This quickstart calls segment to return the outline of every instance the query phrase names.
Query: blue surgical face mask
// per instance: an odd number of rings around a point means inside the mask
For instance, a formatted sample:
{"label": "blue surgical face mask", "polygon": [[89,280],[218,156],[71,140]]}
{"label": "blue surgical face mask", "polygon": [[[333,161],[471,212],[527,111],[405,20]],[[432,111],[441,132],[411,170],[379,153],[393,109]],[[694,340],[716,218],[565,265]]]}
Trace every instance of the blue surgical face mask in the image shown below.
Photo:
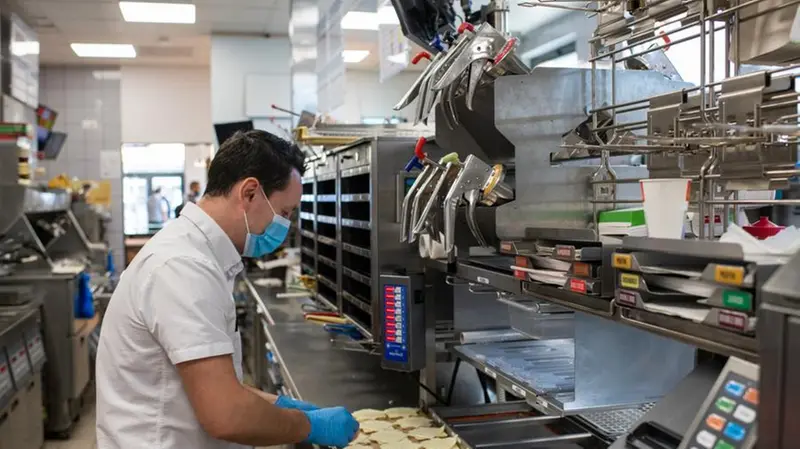
{"label": "blue surgical face mask", "polygon": [[245,213],[245,222],[247,233],[244,249],[242,256],[252,258],[259,258],[267,254],[274,252],[284,241],[288,233],[291,223],[287,218],[277,214],[262,189],[264,197],[273,213],[273,217],[272,221],[261,235],[251,234],[246,212]]}

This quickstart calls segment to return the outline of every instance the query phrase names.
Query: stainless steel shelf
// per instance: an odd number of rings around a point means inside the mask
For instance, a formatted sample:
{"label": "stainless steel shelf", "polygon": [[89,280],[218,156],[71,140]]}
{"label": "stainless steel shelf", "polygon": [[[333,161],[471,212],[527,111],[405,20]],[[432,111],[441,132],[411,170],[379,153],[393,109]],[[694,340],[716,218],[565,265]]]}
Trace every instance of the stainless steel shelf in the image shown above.
{"label": "stainless steel shelf", "polygon": [[350,278],[360,282],[368,286],[372,285],[370,277],[362,274],[356,271],[346,267],[342,267],[342,273]]}
{"label": "stainless steel shelf", "polygon": [[362,194],[344,194],[340,196],[342,202],[370,202],[372,197],[370,193],[364,193]]}
{"label": "stainless steel shelf", "polygon": [[347,243],[342,243],[342,249],[346,251],[363,257],[370,258],[371,256],[371,250]]}
{"label": "stainless steel shelf", "polygon": [[553,286],[541,284],[526,281],[522,283],[522,293],[560,305],[575,311],[579,311],[606,318],[612,318],[614,315],[614,308],[611,300],[577,293]]}
{"label": "stainless steel shelf", "polygon": [[[600,317],[617,323],[634,327],[689,344],[708,351],[729,356],[734,356],[756,362],[758,361],[758,342],[756,337],[734,333],[726,330],[687,320],[645,310],[620,307],[611,300],[579,294],[553,286],[517,280],[511,276],[487,268],[477,267],[465,262],[460,262],[455,265],[455,275],[478,284],[485,284],[511,293],[513,289],[512,279],[520,283],[522,295],[532,297],[562,306],[569,310],[581,312]],[[442,261],[429,261],[426,262],[426,268],[448,272],[448,264]]]}
{"label": "stainless steel shelf", "polygon": [[335,291],[337,290],[337,285],[335,281],[329,279],[322,275],[318,274],[317,273],[317,278],[318,282],[319,282]]}
{"label": "stainless steel shelf", "polygon": [[316,201],[319,202],[336,202],[336,195],[332,194],[328,194],[324,195],[317,195],[316,197]]}
{"label": "stainless steel shelf", "polygon": [[[567,416],[587,414],[597,419],[603,414],[628,415],[620,411],[629,411],[638,417],[645,404],[637,403],[620,403],[606,402],[601,399],[593,403],[575,404],[575,367],[574,340],[570,339],[549,340],[482,344],[455,346],[450,350],[457,356],[496,381],[499,388],[519,397],[541,412],[551,416]],[[631,419],[628,424],[633,424],[637,419]]]}
{"label": "stainless steel shelf", "polygon": [[519,294],[522,292],[521,287],[521,281],[513,276],[513,274],[490,269],[473,264],[469,262],[464,262],[457,265],[456,276],[462,279],[467,280],[473,283],[487,285],[512,294]]}
{"label": "stainless steel shelf", "polygon": [[351,177],[364,174],[370,174],[370,165],[365,165],[363,166],[346,169],[341,171],[341,177],[344,178]]}
{"label": "stainless steel shelf", "polygon": [[324,256],[317,254],[318,261],[332,268],[336,269],[337,267],[337,262]]}
{"label": "stainless steel shelf", "polygon": [[316,255],[314,251],[304,246],[301,247],[301,252],[304,254],[308,255],[310,257],[316,257]]}
{"label": "stainless steel shelf", "polygon": [[731,332],[718,328],[680,318],[638,309],[619,307],[618,317],[622,323],[687,343],[708,351],[729,356],[733,356],[758,363],[758,343],[757,338]]}
{"label": "stainless steel shelf", "polygon": [[316,221],[316,217],[313,213],[307,212],[301,212],[299,215],[300,219],[305,220],[312,221]]}
{"label": "stainless steel shelf", "polygon": [[371,315],[372,315],[372,309],[370,304],[346,291],[342,291],[341,294],[343,300],[345,300],[354,305],[363,311]]}
{"label": "stainless steel shelf", "polygon": [[338,307],[336,306],[334,302],[331,301],[324,296],[317,292],[316,296],[316,300],[321,303],[326,307],[331,310],[338,311]]}
{"label": "stainless steel shelf", "polygon": [[317,241],[320,243],[336,247],[338,244],[336,240],[332,238],[319,235],[317,237]]}
{"label": "stainless steel shelf", "polygon": [[337,219],[336,217],[323,215],[318,214],[317,217],[317,221],[320,223],[324,223],[329,224],[336,225]]}
{"label": "stainless steel shelf", "polygon": [[302,229],[301,228],[300,233],[303,237],[308,239],[315,240],[317,237],[315,233],[311,231]]}
{"label": "stainless steel shelf", "polygon": [[368,221],[349,219],[342,218],[341,221],[342,226],[369,230],[371,227],[371,223]]}

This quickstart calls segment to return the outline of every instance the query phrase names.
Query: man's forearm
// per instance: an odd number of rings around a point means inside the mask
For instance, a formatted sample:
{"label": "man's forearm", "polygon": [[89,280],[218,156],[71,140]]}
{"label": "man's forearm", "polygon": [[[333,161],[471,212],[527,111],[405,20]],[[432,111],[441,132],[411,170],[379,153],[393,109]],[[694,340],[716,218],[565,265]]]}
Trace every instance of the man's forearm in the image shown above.
{"label": "man's forearm", "polygon": [[247,385],[245,385],[246,388],[252,392],[266,400],[272,404],[275,404],[278,398],[278,396],[268,393],[251,386]]}
{"label": "man's forearm", "polygon": [[235,443],[254,446],[273,446],[299,443],[307,439],[310,433],[310,424],[304,413],[300,411],[281,409],[273,404],[274,400],[269,400],[273,396],[245,386],[242,390],[241,398],[236,401],[226,428],[220,438]]}

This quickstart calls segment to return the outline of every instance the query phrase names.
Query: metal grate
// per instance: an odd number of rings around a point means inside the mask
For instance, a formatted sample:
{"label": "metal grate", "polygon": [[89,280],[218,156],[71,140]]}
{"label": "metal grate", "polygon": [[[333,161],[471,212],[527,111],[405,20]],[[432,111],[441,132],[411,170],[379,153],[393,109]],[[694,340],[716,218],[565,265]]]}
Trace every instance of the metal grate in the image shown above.
{"label": "metal grate", "polygon": [[609,411],[588,413],[580,415],[583,420],[597,431],[608,437],[616,437],[628,432],[636,422],[640,420],[656,403],[647,403],[635,408]]}

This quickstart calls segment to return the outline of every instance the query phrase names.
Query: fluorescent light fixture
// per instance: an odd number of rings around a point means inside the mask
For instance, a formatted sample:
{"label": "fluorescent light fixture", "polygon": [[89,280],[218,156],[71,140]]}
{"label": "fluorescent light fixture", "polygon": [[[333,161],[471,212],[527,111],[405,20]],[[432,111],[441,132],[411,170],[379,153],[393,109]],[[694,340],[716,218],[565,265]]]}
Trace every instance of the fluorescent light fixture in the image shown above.
{"label": "fluorescent light fixture", "polygon": [[30,55],[40,55],[40,46],[39,42],[35,41],[18,41],[16,42],[11,42],[11,51],[13,55],[22,57]]}
{"label": "fluorescent light fixture", "polygon": [[134,46],[130,44],[107,44],[85,43],[72,43],[70,46],[75,54],[79,57],[88,58],[136,58],[136,52]]}
{"label": "fluorescent light fixture", "polygon": [[366,59],[371,52],[367,50],[345,50],[342,52],[342,56],[345,63],[359,63]]}
{"label": "fluorescent light fixture", "polygon": [[379,26],[378,13],[373,13],[358,11],[350,11],[341,19],[341,28],[347,30],[358,30],[377,31]]}
{"label": "fluorescent light fixture", "polygon": [[120,1],[119,6],[125,22],[148,23],[192,24],[196,23],[196,8],[194,4],[178,3],[160,3]]}

